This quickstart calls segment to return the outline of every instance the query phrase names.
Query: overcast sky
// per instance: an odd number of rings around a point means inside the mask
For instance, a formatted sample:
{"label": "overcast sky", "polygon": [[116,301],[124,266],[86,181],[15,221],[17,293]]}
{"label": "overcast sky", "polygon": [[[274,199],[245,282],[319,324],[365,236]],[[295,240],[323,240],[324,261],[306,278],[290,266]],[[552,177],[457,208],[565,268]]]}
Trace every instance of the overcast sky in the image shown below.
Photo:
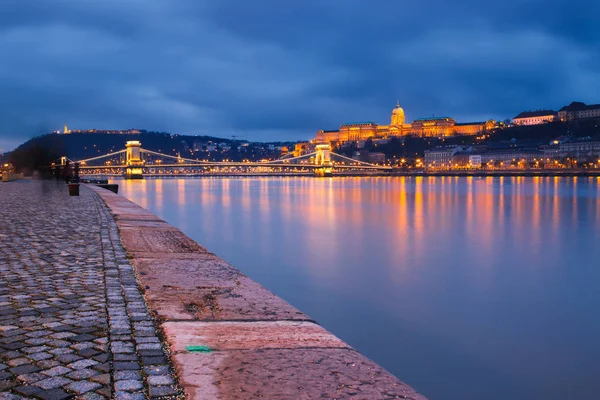
{"label": "overcast sky", "polygon": [[31,136],[61,128],[65,122],[73,129],[117,129],[140,128],[186,134],[236,135],[248,140],[307,140],[319,129],[333,129],[345,122],[371,120],[385,125],[397,100],[403,105],[408,121],[424,116],[447,115],[462,121],[509,118],[526,109],[557,108],[573,100],[600,104],[600,2],[591,0],[420,1],[380,0],[0,0],[0,151],[10,150]]}

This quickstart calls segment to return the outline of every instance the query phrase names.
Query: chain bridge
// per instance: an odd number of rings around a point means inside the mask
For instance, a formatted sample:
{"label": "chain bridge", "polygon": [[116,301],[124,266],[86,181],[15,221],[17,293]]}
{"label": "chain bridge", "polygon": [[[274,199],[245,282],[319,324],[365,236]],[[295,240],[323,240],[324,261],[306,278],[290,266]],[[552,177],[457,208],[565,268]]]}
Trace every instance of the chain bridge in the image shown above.
{"label": "chain bridge", "polygon": [[317,144],[314,152],[298,156],[287,155],[275,160],[255,162],[247,161],[236,162],[222,161],[206,161],[165,154],[141,148],[140,141],[128,141],[125,149],[103,155],[77,161],[62,157],[52,164],[52,168],[64,168],[71,164],[78,165],[79,173],[83,176],[108,175],[113,176],[122,176],[129,179],[138,179],[148,176],[178,175],[183,176],[210,175],[299,175],[330,176],[336,174],[359,175],[372,174],[384,171],[390,171],[391,167],[378,165],[360,161],[332,152],[329,144]]}

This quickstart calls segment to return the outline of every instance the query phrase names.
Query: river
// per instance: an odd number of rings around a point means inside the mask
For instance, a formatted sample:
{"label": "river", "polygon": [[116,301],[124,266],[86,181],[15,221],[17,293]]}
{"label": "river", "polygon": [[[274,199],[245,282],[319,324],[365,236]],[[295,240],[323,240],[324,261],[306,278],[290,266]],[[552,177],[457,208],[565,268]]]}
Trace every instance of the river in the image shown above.
{"label": "river", "polygon": [[163,218],[267,288],[299,308],[341,338],[431,399],[597,399],[600,395],[600,209],[600,178],[484,178],[446,177],[308,178],[209,178],[118,180],[120,193]]}

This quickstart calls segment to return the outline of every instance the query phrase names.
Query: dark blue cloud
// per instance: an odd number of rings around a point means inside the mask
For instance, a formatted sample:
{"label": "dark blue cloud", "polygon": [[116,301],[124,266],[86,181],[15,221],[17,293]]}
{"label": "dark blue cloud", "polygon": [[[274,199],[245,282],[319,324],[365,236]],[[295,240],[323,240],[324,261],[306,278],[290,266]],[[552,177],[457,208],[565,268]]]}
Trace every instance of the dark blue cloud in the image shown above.
{"label": "dark blue cloud", "polygon": [[596,89],[600,86],[599,51],[600,33],[595,18],[600,12],[597,2],[568,0],[483,2],[475,0],[411,2],[391,0],[306,0],[294,2],[275,0],[164,1],[160,0],[95,1],[61,0],[5,0],[0,3],[0,120],[0,149],[8,150],[29,137],[68,124],[73,128],[141,128],[228,136],[234,134],[253,140],[308,139],[320,128],[334,128],[345,121],[368,120],[385,123],[397,99],[403,104],[408,120],[431,114],[452,116],[460,120],[510,117],[527,108],[557,108],[573,100],[600,102]]}

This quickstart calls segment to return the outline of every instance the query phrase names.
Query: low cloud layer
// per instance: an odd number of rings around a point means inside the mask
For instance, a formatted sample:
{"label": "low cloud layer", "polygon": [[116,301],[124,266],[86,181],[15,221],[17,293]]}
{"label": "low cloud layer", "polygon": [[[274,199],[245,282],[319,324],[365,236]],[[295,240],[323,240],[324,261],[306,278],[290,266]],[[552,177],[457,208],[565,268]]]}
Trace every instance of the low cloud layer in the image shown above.
{"label": "low cloud layer", "polygon": [[236,135],[249,140],[301,140],[311,138],[317,129],[332,129],[347,121],[370,120],[385,124],[397,99],[403,104],[408,120],[433,114],[453,116],[459,120],[506,119],[525,109],[557,108],[573,100],[598,103],[600,80],[600,35],[595,18],[600,12],[600,4],[590,1],[532,1],[510,0],[496,4],[470,0],[450,3],[442,0],[406,3],[395,0],[305,0],[296,2],[276,0],[194,0],[85,0],[4,0],[0,6],[0,47],[3,56],[0,65],[0,151],[9,150],[33,135],[61,128],[64,123],[75,129],[114,129],[141,128],[193,134]]}

